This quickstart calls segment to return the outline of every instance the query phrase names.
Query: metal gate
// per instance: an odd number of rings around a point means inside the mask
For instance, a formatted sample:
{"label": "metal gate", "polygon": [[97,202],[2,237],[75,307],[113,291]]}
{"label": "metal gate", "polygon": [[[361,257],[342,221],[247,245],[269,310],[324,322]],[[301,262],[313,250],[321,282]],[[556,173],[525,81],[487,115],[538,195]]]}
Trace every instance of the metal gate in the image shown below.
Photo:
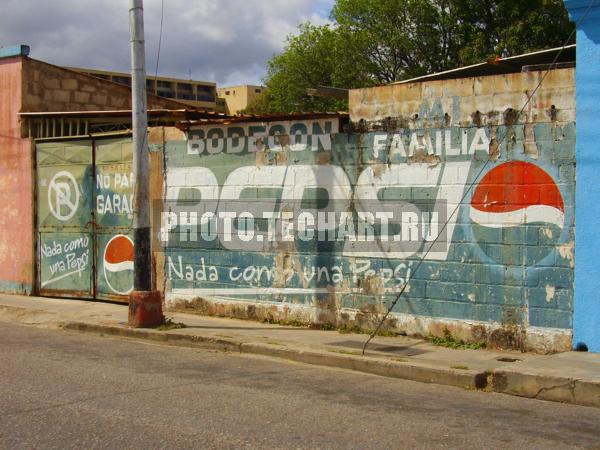
{"label": "metal gate", "polygon": [[41,295],[118,300],[126,300],[133,287],[133,275],[132,204],[133,198],[132,147],[130,138],[38,143],[36,147],[37,155],[38,290]]}

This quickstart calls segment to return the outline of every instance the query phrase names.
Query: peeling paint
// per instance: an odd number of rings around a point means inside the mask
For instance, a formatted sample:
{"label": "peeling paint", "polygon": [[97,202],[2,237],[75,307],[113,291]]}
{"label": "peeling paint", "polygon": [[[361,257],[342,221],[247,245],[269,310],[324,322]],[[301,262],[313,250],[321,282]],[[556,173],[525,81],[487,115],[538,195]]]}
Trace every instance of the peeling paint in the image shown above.
{"label": "peeling paint", "polygon": [[574,252],[575,242],[571,241],[563,245],[559,245],[557,248],[559,255],[564,259],[568,260],[571,268],[574,268],[575,259],[574,258]]}
{"label": "peeling paint", "polygon": [[545,289],[546,293],[546,300],[547,302],[551,302],[554,298],[556,290],[556,288],[555,287],[550,285],[546,285]]}
{"label": "peeling paint", "polygon": [[544,234],[548,239],[552,239],[553,237],[553,231],[552,229],[547,227],[543,227],[542,230],[542,231]]}
{"label": "peeling paint", "polygon": [[[562,79],[553,71],[544,90],[544,105],[533,104],[519,117],[523,93],[538,81],[536,73],[489,77],[480,81],[483,88],[495,81],[506,87],[506,92],[494,90],[494,95],[473,96],[471,80],[445,80],[442,87],[425,92],[421,86],[412,86],[411,98],[405,96],[408,86],[381,87],[350,94],[353,117],[343,133],[332,132],[327,140],[332,149],[291,151],[289,143],[272,152],[268,140],[257,139],[256,152],[197,154],[168,150],[186,146],[167,146],[167,168],[208,169],[214,176],[216,193],[238,185],[259,194],[262,182],[273,176],[268,189],[284,189],[299,193],[310,173],[325,173],[311,189],[323,189],[335,175],[348,187],[350,202],[346,212],[352,212],[362,195],[369,194],[362,200],[375,205],[384,197],[412,204],[418,199],[442,199],[453,205],[463,199],[453,218],[448,247],[437,254],[431,251],[418,269],[414,263],[425,254],[426,245],[411,253],[362,255],[341,243],[331,244],[327,249],[279,242],[257,253],[214,247],[202,251],[219,270],[219,278],[214,284],[169,280],[173,302],[201,298],[212,312],[254,316],[258,309],[271,312],[271,320],[289,320],[291,305],[305,308],[297,315],[308,322],[367,327],[375,324],[407,280],[406,290],[390,316],[398,332],[435,334],[450,323],[456,335],[505,347],[530,348],[538,345],[546,351],[567,346],[571,319],[573,250],[574,136],[570,135],[574,117],[571,86]],[[245,283],[243,277],[230,281],[227,270],[231,267],[261,267],[272,272],[272,278],[262,278],[259,283]],[[484,177],[497,168],[502,176],[485,184]],[[227,301],[251,303],[242,310],[224,305]],[[553,116],[545,114],[551,101],[561,113]],[[273,166],[284,166],[285,174],[279,180]],[[230,175],[242,167],[244,175],[237,178]],[[369,103],[353,104],[352,99],[369,99]],[[485,191],[479,206],[475,193]],[[286,139],[297,140],[299,135],[286,135]],[[186,252],[191,260],[200,256]],[[546,184],[541,189],[534,178]],[[300,167],[311,169],[304,172],[296,171]],[[555,337],[552,330],[561,330]],[[515,167],[527,167],[520,172]]]}

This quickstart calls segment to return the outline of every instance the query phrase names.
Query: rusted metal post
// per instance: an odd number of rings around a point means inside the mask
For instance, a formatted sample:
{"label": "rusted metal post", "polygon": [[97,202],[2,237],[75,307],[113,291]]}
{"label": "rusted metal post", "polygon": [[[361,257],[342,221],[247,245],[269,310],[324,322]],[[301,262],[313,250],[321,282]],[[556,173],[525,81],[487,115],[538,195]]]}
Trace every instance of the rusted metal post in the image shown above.
{"label": "rusted metal post", "polygon": [[152,290],[151,238],[150,219],[149,176],[149,157],[147,135],[147,106],[145,60],[145,49],[143,15],[143,0],[129,0],[129,9],[131,48],[132,100],[133,154],[133,173],[135,182],[134,199],[134,216],[133,220],[134,234],[134,289],[129,300],[129,325],[136,327],[155,327],[164,321],[160,292]]}

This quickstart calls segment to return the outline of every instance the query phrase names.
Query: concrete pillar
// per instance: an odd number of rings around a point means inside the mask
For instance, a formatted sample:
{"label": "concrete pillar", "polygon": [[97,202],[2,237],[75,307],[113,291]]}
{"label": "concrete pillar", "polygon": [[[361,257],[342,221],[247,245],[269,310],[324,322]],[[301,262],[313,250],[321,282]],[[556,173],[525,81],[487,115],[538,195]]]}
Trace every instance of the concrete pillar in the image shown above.
{"label": "concrete pillar", "polygon": [[600,114],[600,0],[565,0],[564,3],[577,27],[576,105],[577,138],[576,149],[576,201],[575,290],[574,313],[574,347],[600,353]]}

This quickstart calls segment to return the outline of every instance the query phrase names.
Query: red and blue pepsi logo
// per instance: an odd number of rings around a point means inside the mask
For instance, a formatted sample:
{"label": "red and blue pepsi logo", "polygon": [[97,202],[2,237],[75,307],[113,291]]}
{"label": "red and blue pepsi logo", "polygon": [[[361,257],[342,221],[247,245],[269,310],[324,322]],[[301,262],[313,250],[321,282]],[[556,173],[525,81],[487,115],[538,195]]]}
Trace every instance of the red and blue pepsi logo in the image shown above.
{"label": "red and blue pepsi logo", "polygon": [[470,216],[474,222],[484,226],[497,227],[517,226],[532,223],[549,223],[562,228],[564,224],[564,203],[559,189],[555,182],[544,170],[533,164],[521,161],[513,161],[502,164],[488,172],[477,186],[472,197]]}
{"label": "red and blue pepsi logo", "polygon": [[[520,264],[533,265],[549,254],[552,250],[565,224],[565,211],[564,202],[559,187],[550,175],[537,165],[523,161],[511,161],[499,165],[491,170],[483,177],[474,190],[470,206],[470,216],[475,236],[481,247],[489,257],[503,264]],[[511,245],[514,249],[502,248],[503,245]]]}
{"label": "red and blue pepsi logo", "polygon": [[123,295],[129,294],[133,289],[134,250],[134,245],[132,239],[125,235],[116,235],[109,240],[105,248],[103,260],[104,272],[105,280],[112,293]]}

